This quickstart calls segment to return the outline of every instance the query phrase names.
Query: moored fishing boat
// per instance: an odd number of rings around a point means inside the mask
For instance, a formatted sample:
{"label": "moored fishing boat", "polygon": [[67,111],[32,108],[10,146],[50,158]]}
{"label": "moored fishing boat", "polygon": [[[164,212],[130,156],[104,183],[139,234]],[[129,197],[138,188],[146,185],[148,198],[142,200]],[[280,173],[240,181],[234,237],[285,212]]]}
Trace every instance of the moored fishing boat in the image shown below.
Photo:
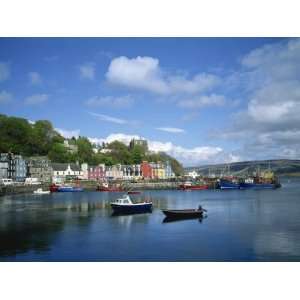
{"label": "moored fishing boat", "polygon": [[203,190],[208,189],[208,185],[206,184],[197,183],[193,183],[189,181],[188,181],[184,183],[179,185],[178,188],[181,190]]}
{"label": "moored fishing boat", "polygon": [[279,187],[280,186],[273,183],[250,183],[244,182],[240,184],[240,189],[274,189]]}
{"label": "moored fishing boat", "polygon": [[278,178],[274,175],[274,173],[269,170],[268,171],[262,172],[258,172],[257,171],[256,176],[246,178],[240,185],[240,189],[275,189],[281,187],[281,183],[280,185]]}
{"label": "moored fishing boat", "polygon": [[220,189],[224,190],[227,189],[238,189],[240,188],[240,184],[239,182],[235,182],[231,180],[226,179],[222,179],[222,177],[219,182]]}
{"label": "moored fishing boat", "polygon": [[60,186],[57,188],[57,192],[82,192],[83,190],[84,189],[80,187],[68,186]]}
{"label": "moored fishing boat", "polygon": [[129,195],[125,195],[121,198],[119,198],[115,200],[115,201],[111,203],[111,207],[113,210],[114,214],[131,214],[142,213],[151,212],[152,210],[152,202],[147,202],[133,203]]}
{"label": "moored fishing boat", "polygon": [[49,188],[50,192],[57,192],[58,188],[60,185],[56,184],[52,183],[54,184],[51,184]]}

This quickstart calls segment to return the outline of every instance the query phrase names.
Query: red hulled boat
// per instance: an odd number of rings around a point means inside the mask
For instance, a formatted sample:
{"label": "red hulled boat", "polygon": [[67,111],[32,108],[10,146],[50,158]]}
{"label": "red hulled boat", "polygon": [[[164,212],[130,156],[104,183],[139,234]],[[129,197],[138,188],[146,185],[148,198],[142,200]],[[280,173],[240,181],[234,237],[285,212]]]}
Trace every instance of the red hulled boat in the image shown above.
{"label": "red hulled boat", "polygon": [[208,189],[208,185],[206,184],[200,184],[188,182],[184,182],[186,183],[180,184],[178,188],[181,190],[204,190]]}
{"label": "red hulled boat", "polygon": [[50,192],[58,192],[58,187],[59,189],[60,185],[54,184],[55,183],[51,184],[49,188]]}

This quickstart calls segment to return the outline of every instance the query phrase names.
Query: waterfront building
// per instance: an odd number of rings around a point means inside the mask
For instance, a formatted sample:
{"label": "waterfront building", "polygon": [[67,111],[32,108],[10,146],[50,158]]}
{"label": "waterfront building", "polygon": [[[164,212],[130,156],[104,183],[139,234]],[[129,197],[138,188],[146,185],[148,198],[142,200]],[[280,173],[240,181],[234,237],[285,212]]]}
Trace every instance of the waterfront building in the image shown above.
{"label": "waterfront building", "polygon": [[142,174],[141,165],[139,164],[135,164],[137,165],[132,165],[133,175],[134,179],[138,179],[142,178]]}
{"label": "waterfront building", "polygon": [[53,181],[55,182],[59,181],[63,181],[66,179],[81,179],[83,174],[83,173],[79,164],[69,163],[52,163],[53,173]]}
{"label": "waterfront building", "polygon": [[123,177],[123,173],[122,166],[119,164],[111,166],[110,166],[106,168],[105,172],[105,176],[109,179],[122,179]]}
{"label": "waterfront building", "polygon": [[9,178],[8,175],[9,163],[8,154],[6,153],[1,153],[0,156],[0,179],[4,179]]}
{"label": "waterfront building", "polygon": [[151,178],[156,179],[158,178],[157,165],[157,164],[152,162],[153,163],[150,163],[151,169],[152,175],[151,173]]}
{"label": "waterfront building", "polygon": [[104,164],[100,164],[97,166],[89,166],[88,169],[88,179],[91,180],[101,180],[105,179],[106,174],[105,171],[105,166]]}
{"label": "waterfront building", "polygon": [[25,181],[25,180],[27,176],[27,164],[25,160],[21,155],[14,155],[13,159],[14,161],[14,166],[15,170],[14,172],[14,176],[12,179],[19,182]]}
{"label": "waterfront building", "polygon": [[171,165],[169,161],[168,160],[165,164],[165,178],[171,178],[175,177],[175,175],[172,169]]}
{"label": "waterfront building", "polygon": [[157,179],[165,179],[166,177],[165,169],[164,164],[160,163],[162,162],[158,162],[156,163],[152,163],[150,164],[152,169],[152,178]]}
{"label": "waterfront building", "polygon": [[41,182],[51,182],[53,171],[50,160],[45,156],[38,156],[34,157],[30,157],[27,162],[28,168],[28,177],[35,178],[36,178]]}
{"label": "waterfront building", "polygon": [[82,165],[81,163],[81,173],[82,171],[81,179],[85,180],[89,179],[88,173],[88,169],[89,167],[87,163],[83,163]]}
{"label": "waterfront building", "polygon": [[142,175],[143,178],[148,179],[152,178],[152,168],[151,164],[146,161],[143,161],[141,165],[141,169]]}
{"label": "waterfront building", "polygon": [[13,180],[14,181],[23,181],[26,179],[27,173],[27,165],[25,159],[20,155],[15,155],[12,153],[1,153],[0,158],[0,178],[8,178]]}
{"label": "waterfront building", "polygon": [[130,165],[122,165],[123,177],[124,180],[129,180],[133,179],[134,171],[132,166]]}
{"label": "waterfront building", "polygon": [[158,179],[165,179],[166,177],[165,173],[165,169],[164,164],[163,164],[160,162],[158,162],[157,167],[157,175]]}

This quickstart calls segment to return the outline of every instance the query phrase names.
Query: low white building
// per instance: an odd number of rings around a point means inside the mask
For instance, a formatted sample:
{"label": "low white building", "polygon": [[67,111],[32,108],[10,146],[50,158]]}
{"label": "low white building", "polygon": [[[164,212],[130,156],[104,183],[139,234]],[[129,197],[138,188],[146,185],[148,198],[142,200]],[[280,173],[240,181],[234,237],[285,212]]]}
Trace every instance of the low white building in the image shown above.
{"label": "low white building", "polygon": [[53,182],[60,182],[66,179],[81,179],[83,175],[83,172],[78,164],[74,164],[56,163],[52,163],[53,175],[53,179],[52,177]]}
{"label": "low white building", "polygon": [[106,148],[104,148],[99,151],[97,151],[104,154],[107,153],[111,153],[112,151],[113,150]]}
{"label": "low white building", "polygon": [[188,172],[187,176],[193,178],[194,179],[198,177],[200,175],[194,170],[189,172]]}

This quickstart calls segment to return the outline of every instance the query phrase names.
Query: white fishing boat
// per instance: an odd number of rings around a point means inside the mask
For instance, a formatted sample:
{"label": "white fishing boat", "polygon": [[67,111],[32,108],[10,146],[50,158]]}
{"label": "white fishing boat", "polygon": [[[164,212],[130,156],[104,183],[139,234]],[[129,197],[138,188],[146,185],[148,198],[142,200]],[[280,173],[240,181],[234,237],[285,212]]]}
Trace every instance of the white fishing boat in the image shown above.
{"label": "white fishing boat", "polygon": [[50,194],[50,191],[43,191],[42,188],[39,188],[32,193],[41,195],[45,194]]}

